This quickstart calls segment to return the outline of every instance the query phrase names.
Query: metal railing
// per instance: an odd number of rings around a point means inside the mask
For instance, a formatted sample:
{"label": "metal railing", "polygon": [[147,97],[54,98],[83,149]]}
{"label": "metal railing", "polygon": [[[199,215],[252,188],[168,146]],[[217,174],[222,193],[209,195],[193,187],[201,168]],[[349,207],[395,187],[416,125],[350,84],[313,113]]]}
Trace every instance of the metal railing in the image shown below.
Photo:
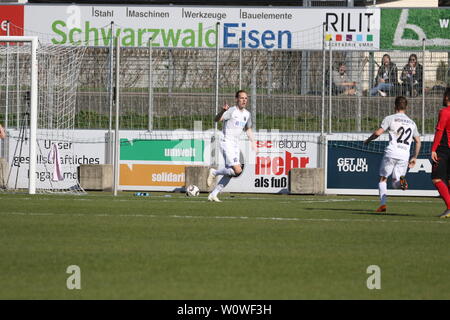
{"label": "metal railing", "polygon": [[[234,50],[122,48],[120,69],[121,89],[120,129],[162,130],[192,129],[195,121],[203,121],[203,129],[214,128],[213,116],[218,92],[218,103],[233,104],[235,91],[241,88],[248,91],[250,99],[248,107],[255,118],[256,129],[277,129],[281,131],[316,132],[367,132],[375,129],[383,117],[393,112],[393,97],[404,94],[409,100],[409,113],[418,125],[421,133],[432,133],[441,104],[443,90],[450,84],[449,54],[445,52],[432,52],[425,49],[420,52],[350,52],[325,50],[321,51],[254,50],[244,49]],[[80,72],[75,110],[76,118],[75,128],[106,129],[114,125],[111,118],[112,98],[114,90],[111,85],[110,48],[89,48],[84,55]],[[17,116],[25,105],[27,86],[22,83],[28,68],[27,57],[7,55],[3,49],[0,60],[0,121],[8,119],[10,128],[19,122]],[[389,54],[397,69],[397,80],[391,88],[370,93],[376,85],[377,74],[384,54]],[[411,54],[416,54],[422,69],[422,78],[411,90],[409,82],[401,76]],[[345,62],[348,79],[355,83],[351,92],[342,91],[337,88],[338,66]],[[215,81],[218,74],[218,89]],[[217,68],[217,51],[219,64]]]}

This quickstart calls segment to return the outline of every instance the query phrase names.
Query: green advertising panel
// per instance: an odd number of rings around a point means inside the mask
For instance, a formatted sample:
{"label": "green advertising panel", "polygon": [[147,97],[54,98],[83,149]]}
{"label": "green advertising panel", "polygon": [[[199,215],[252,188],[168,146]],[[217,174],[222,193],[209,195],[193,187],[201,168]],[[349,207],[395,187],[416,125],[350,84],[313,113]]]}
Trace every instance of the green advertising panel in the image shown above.
{"label": "green advertising panel", "polygon": [[429,8],[427,9],[419,8],[417,9],[382,9],[381,16],[380,48],[383,50],[417,50],[422,48],[423,44],[423,39],[426,39],[426,50],[441,50],[446,51],[450,50],[450,8]]}
{"label": "green advertising panel", "polygon": [[203,153],[204,147],[204,141],[199,139],[167,140],[146,140],[136,139],[132,140],[124,139],[120,139],[120,160],[137,161],[179,161],[200,162],[204,161]]}

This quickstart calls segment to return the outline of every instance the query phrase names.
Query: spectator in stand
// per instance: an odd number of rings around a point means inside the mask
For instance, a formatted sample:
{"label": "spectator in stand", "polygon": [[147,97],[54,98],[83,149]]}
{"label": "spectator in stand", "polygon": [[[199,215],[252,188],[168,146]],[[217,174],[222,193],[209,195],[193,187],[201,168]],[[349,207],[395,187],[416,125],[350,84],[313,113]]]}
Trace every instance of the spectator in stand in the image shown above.
{"label": "spectator in stand", "polygon": [[382,58],[381,65],[378,70],[376,81],[377,85],[370,90],[370,95],[373,96],[379,95],[383,96],[387,96],[391,92],[393,88],[398,85],[398,75],[397,77],[398,70],[396,64],[393,63],[389,54],[385,54]]}
{"label": "spectator in stand", "polygon": [[423,84],[423,69],[422,65],[418,62],[417,55],[412,53],[409,57],[408,63],[403,68],[401,76],[403,93],[406,95],[414,97],[420,94],[422,90]]}
{"label": "spectator in stand", "polygon": [[355,95],[356,93],[356,82],[352,80],[349,76],[346,71],[346,67],[345,63],[340,63],[338,69],[334,71],[332,77],[333,81],[333,85],[336,93],[340,95]]}

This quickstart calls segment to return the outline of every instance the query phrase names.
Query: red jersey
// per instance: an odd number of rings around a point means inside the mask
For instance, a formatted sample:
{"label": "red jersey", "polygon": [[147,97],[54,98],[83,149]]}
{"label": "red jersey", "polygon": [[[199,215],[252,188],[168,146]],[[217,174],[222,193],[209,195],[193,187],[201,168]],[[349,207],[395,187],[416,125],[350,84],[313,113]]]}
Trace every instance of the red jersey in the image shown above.
{"label": "red jersey", "polygon": [[450,104],[446,107],[441,109],[439,113],[438,122],[436,126],[435,132],[434,139],[431,151],[435,152],[439,146],[446,147],[448,148],[450,145]]}

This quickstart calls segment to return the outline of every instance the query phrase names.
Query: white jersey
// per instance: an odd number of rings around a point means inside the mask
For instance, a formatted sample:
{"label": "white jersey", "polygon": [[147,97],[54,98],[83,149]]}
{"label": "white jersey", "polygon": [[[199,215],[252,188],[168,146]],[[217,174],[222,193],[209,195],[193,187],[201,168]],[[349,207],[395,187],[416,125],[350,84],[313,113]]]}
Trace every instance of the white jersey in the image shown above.
{"label": "white jersey", "polygon": [[252,127],[252,123],[250,115],[250,112],[245,109],[240,110],[238,107],[234,106],[228,109],[223,115],[223,130],[224,139],[227,140],[237,142],[243,130],[247,130],[247,129]]}
{"label": "white jersey", "polygon": [[409,118],[406,114],[400,112],[395,114],[388,116],[382,121],[381,126],[382,129],[389,133],[389,143],[385,150],[385,155],[391,158],[396,159],[408,161],[410,157],[410,148],[413,142],[413,138],[419,136],[419,134],[415,122]]}

